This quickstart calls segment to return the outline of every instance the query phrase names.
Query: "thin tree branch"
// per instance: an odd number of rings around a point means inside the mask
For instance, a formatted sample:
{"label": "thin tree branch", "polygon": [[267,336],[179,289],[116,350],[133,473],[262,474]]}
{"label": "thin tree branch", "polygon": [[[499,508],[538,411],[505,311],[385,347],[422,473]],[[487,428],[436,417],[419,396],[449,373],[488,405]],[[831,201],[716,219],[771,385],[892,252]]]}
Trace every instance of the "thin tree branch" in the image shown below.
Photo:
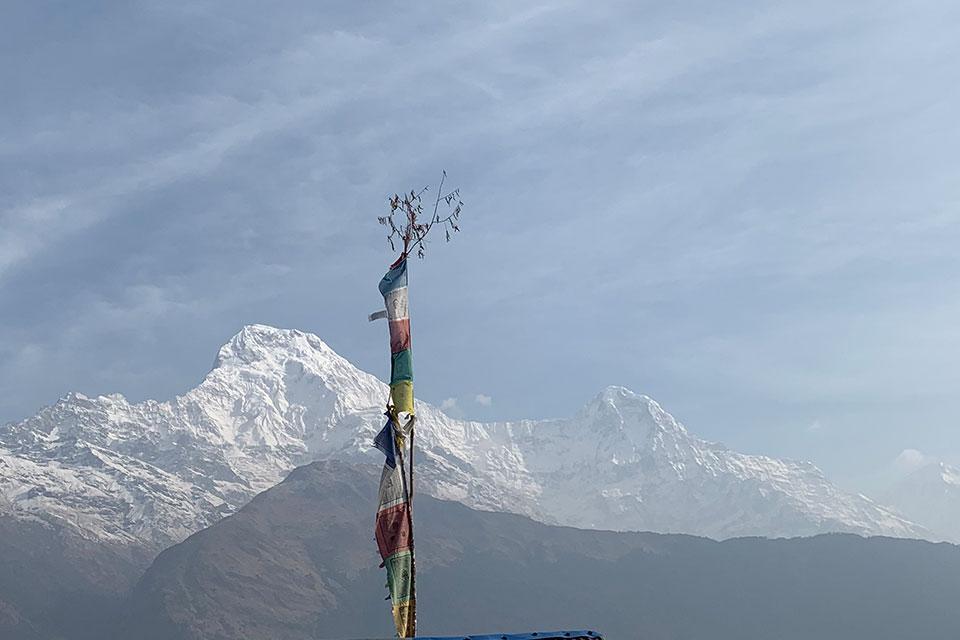
{"label": "thin tree branch", "polygon": [[[416,250],[419,257],[423,258],[427,236],[438,223],[444,226],[447,241],[451,240],[451,232],[455,233],[460,230],[457,222],[462,210],[463,203],[459,196],[459,189],[444,194],[443,189],[447,172],[443,171],[439,184],[432,214],[426,223],[420,222],[423,210],[422,197],[429,189],[429,185],[424,187],[418,192],[413,190],[402,196],[395,194],[389,200],[390,212],[387,216],[379,217],[378,222],[383,225],[389,227],[388,242],[393,250],[396,250],[395,239],[403,242],[401,256],[408,256]],[[448,216],[441,217],[439,213],[439,205],[442,200],[449,207],[454,207]],[[399,210],[406,219],[405,224],[401,227],[396,224],[394,216]]]}

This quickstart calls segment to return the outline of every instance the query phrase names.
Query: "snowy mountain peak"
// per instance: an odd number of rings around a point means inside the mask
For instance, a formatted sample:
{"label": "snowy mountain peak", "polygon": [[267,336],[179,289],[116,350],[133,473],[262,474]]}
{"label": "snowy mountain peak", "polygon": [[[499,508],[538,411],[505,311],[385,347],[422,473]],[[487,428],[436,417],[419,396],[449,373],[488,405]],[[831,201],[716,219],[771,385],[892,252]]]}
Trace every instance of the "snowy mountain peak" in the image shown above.
{"label": "snowy mountain peak", "polygon": [[[30,419],[0,428],[0,505],[19,516],[37,518],[120,543],[143,541],[163,547],[236,510],[254,494],[275,484],[296,466],[319,459],[381,460],[370,444],[382,424],[387,385],[357,368],[311,333],[252,324],[243,328],[219,350],[215,366],[194,390],[166,402],[130,403],[119,395],[90,398],[73,393]],[[922,537],[923,530],[863,498],[839,491],[814,466],[733,452],[694,437],[654,400],[621,387],[607,387],[571,419],[485,424],[452,419],[428,404],[418,403],[418,482],[422,491],[484,509],[522,513],[544,521],[583,527],[692,533],[721,538],[742,535],[792,536],[835,531]]]}
{"label": "snowy mountain peak", "polygon": [[649,396],[638,394],[622,386],[609,386],[596,396],[576,415],[575,428],[582,429],[611,438],[619,439],[625,446],[647,448],[667,439],[688,438],[687,430]]}
{"label": "snowy mountain peak", "polygon": [[912,472],[904,481],[911,482],[922,483],[929,487],[939,486],[943,486],[948,489],[955,487],[960,488],[960,467],[953,466],[943,461],[935,461],[927,464]]}
{"label": "snowy mountain peak", "polygon": [[349,413],[363,412],[382,405],[386,396],[386,386],[373,376],[358,369],[338,354],[314,334],[262,325],[248,325],[239,332],[219,350],[214,369],[207,375],[199,387],[176,401],[200,405],[203,413],[212,418],[210,426],[221,429],[223,438],[235,446],[291,447],[307,453],[311,439],[329,439],[333,425]]}
{"label": "snowy mountain peak", "polygon": [[264,361],[274,361],[287,358],[300,358],[312,360],[327,358],[343,359],[316,335],[297,330],[277,328],[260,324],[244,325],[244,327],[219,349],[214,368],[225,366],[234,366]]}
{"label": "snowy mountain peak", "polygon": [[648,410],[653,400],[646,395],[638,394],[624,387],[611,385],[607,387],[590,400],[584,408],[582,414],[618,414],[623,410],[629,411],[635,409],[642,411]]}
{"label": "snowy mountain peak", "polygon": [[960,468],[949,466],[944,463],[941,463],[941,477],[946,484],[957,487],[960,487]]}
{"label": "snowy mountain peak", "polygon": [[915,518],[929,526],[933,532],[933,539],[942,539],[960,542],[960,467],[940,461],[925,465],[903,478],[887,492],[885,499],[908,517]]}
{"label": "snowy mountain peak", "polygon": [[646,396],[637,394],[625,387],[618,385],[609,385],[599,393],[595,397],[592,402],[595,403],[602,402],[614,404],[623,401],[628,401],[638,399],[645,401],[650,399]]}

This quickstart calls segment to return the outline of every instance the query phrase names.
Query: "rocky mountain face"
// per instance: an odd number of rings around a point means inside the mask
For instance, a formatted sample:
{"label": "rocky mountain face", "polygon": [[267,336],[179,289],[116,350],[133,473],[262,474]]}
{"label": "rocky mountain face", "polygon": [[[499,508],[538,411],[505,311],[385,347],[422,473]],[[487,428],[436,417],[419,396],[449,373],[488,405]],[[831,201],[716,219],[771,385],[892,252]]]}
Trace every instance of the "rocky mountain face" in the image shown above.
{"label": "rocky mountain face", "polygon": [[[721,542],[685,535],[596,531],[544,525],[521,516],[472,510],[462,505],[422,495],[415,500],[420,633],[427,635],[520,631],[549,628],[597,628],[611,640],[701,638],[716,640],[873,640],[953,637],[960,622],[960,547],[910,540],[837,534],[791,539],[740,538]],[[123,608],[125,616],[116,637],[149,640],[308,640],[351,637],[390,637],[392,629],[384,579],[372,537],[369,505],[375,498],[379,470],[331,461],[299,468],[279,485],[263,493],[238,512],[159,555]]]}
{"label": "rocky mountain face", "polygon": [[[379,453],[370,450],[373,437],[382,424],[387,387],[373,375],[360,371],[312,334],[257,325],[246,327],[219,350],[214,368],[195,389],[170,401],[131,403],[117,395],[89,398],[73,393],[27,420],[0,428],[0,514],[74,532],[80,538],[158,551],[236,511],[254,495],[278,483],[292,468],[315,460],[378,461]],[[738,453],[694,436],[651,398],[611,386],[571,418],[484,424],[453,419],[428,404],[418,403],[418,487],[425,493],[484,510],[520,513],[544,522],[587,528],[691,533],[720,539],[737,536],[798,536],[834,531],[921,538],[928,532],[864,497],[842,492],[811,464]]]}
{"label": "rocky mountain face", "polygon": [[936,462],[924,466],[905,477],[889,490],[885,497],[886,502],[907,516],[925,524],[932,532],[932,539],[941,539],[960,543],[960,467],[954,466],[941,462]]}

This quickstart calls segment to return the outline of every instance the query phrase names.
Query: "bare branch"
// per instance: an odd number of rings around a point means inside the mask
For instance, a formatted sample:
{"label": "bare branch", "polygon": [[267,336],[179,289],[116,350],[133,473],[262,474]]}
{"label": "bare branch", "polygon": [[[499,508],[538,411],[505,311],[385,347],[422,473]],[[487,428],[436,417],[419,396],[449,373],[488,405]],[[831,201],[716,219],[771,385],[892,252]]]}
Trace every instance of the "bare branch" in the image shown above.
{"label": "bare branch", "polygon": [[[378,223],[389,228],[387,240],[392,250],[396,250],[395,240],[403,242],[402,255],[410,255],[415,249],[418,257],[423,258],[425,254],[425,246],[427,237],[432,228],[439,223],[444,229],[446,241],[450,241],[453,233],[459,232],[459,220],[464,202],[460,199],[459,188],[444,194],[443,187],[447,173],[443,171],[439,184],[432,214],[426,223],[421,222],[423,214],[423,205],[422,196],[429,190],[429,186],[425,186],[418,192],[413,190],[402,195],[395,194],[389,199],[390,211],[388,215],[378,217]],[[450,211],[446,216],[441,216],[439,207],[442,201]],[[405,218],[402,226],[398,226],[394,218],[398,213]]]}

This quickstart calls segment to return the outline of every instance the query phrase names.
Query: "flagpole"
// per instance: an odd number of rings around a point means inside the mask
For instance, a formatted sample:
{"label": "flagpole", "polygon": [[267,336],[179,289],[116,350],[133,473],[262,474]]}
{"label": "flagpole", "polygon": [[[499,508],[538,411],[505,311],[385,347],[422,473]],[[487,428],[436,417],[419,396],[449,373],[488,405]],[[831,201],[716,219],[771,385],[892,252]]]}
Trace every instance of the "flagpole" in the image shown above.
{"label": "flagpole", "polygon": [[[409,542],[411,558],[410,575],[410,596],[413,603],[412,612],[412,619],[408,627],[409,637],[416,637],[417,613],[416,580],[416,560],[413,519],[414,471],[414,444],[415,416],[412,412],[408,417],[409,425],[410,453],[409,470],[409,485],[407,481],[402,448],[397,448],[404,492],[407,503],[407,522],[409,530]],[[409,238],[405,238],[404,249],[401,255],[401,259],[408,259]],[[409,289],[409,269],[406,274]],[[413,407],[411,402],[411,412]]]}
{"label": "flagpole", "polygon": [[[412,636],[416,637],[417,611],[416,584],[416,558],[414,542],[413,517],[414,475],[414,462],[415,414],[410,414],[409,419],[410,452],[409,471],[409,492],[406,497],[408,504],[407,513],[410,536],[411,566],[411,594],[414,604],[412,615]],[[401,458],[401,476],[404,476],[402,457]],[[409,269],[407,273],[409,292]],[[407,255],[405,247],[404,255]]]}
{"label": "flagpole", "polygon": [[411,422],[410,437],[410,460],[409,464],[410,468],[410,508],[412,512],[412,502],[414,494],[414,446],[415,416],[410,417]]}
{"label": "flagpole", "polygon": [[[410,478],[409,510],[412,520],[412,502],[414,494],[414,447],[415,415],[411,414],[409,418],[410,422],[410,427],[409,431],[410,439],[410,472],[409,470]],[[410,274],[408,269],[407,273],[408,285],[408,292],[409,290],[409,284]],[[405,247],[403,256],[408,256],[407,251]],[[412,521],[411,523],[411,539],[412,537]]]}
{"label": "flagpole", "polygon": [[[404,638],[416,637],[416,568],[414,546],[412,501],[415,491],[415,426],[410,325],[408,306],[408,282],[407,259],[416,248],[418,257],[423,257],[426,237],[437,223],[444,228],[447,241],[457,230],[463,203],[459,198],[459,189],[444,194],[443,190],[446,174],[444,170],[439,184],[432,214],[426,222],[422,222],[422,195],[428,188],[401,196],[396,194],[389,199],[390,210],[389,215],[378,217],[378,222],[388,228],[387,240],[393,250],[396,240],[403,242],[400,256],[390,267],[378,286],[387,308],[369,315],[369,320],[388,319],[391,349],[390,397],[387,408],[388,422],[374,440],[375,444],[387,457],[381,480],[377,521],[377,542],[387,573],[397,635]],[[438,213],[441,200],[450,208],[449,214],[443,217]],[[404,460],[409,435],[409,471]],[[396,485],[396,463],[399,463],[400,487]],[[399,422],[400,414],[406,414],[406,422],[401,429]],[[402,500],[405,504],[405,517],[398,512]],[[405,540],[406,550],[399,545]]]}
{"label": "flagpole", "polygon": [[416,612],[417,608],[416,587],[416,567],[412,509],[413,455],[413,416],[410,416],[411,428],[410,435],[411,453],[410,482],[408,486],[402,448],[396,448],[400,470],[400,474],[405,498],[407,502],[407,523],[409,531],[409,545],[411,558],[410,577],[410,597],[413,603],[412,612],[412,619],[408,627],[410,635],[405,637],[414,638],[416,635]]}

